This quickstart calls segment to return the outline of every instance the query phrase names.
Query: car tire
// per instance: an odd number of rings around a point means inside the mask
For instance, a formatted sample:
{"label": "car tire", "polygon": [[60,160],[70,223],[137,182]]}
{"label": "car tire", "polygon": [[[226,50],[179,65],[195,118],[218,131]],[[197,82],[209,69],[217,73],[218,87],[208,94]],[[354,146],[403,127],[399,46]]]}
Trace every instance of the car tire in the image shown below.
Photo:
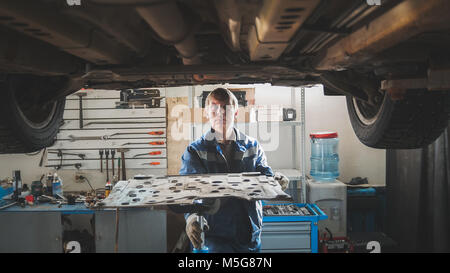
{"label": "car tire", "polygon": [[351,123],[355,133],[361,142],[366,145],[373,148],[388,149],[412,149],[421,148],[431,143],[440,136],[448,124],[450,108],[450,93],[424,90],[408,90],[402,100],[392,100],[389,94],[385,91],[382,101],[379,106],[375,109],[360,101],[351,96],[347,96],[347,107]]}
{"label": "car tire", "polygon": [[29,153],[34,152],[46,147],[53,145],[57,133],[62,122],[65,103],[65,97],[52,102],[38,104],[30,100],[25,104],[18,96],[19,93],[27,96],[31,96],[32,92],[41,92],[43,88],[52,88],[49,86],[41,86],[36,81],[19,77],[12,77],[0,83],[0,87],[2,96],[0,100],[0,153],[4,154],[9,153]]}

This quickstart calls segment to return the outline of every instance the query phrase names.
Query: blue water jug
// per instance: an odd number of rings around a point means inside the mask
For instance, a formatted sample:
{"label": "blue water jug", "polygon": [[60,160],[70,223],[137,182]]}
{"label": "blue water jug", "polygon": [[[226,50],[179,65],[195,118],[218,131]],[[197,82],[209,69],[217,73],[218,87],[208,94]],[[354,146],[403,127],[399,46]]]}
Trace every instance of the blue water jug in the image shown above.
{"label": "blue water jug", "polygon": [[311,167],[310,174],[314,180],[319,181],[334,181],[339,175],[339,171],[338,138],[338,134],[335,132],[321,132],[310,134],[311,142]]}

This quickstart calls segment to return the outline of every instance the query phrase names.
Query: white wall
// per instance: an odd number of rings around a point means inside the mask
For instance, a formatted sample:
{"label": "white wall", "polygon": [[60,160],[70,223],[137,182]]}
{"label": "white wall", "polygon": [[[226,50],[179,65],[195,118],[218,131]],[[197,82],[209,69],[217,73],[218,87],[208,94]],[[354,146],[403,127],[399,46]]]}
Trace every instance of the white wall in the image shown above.
{"label": "white wall", "polygon": [[[385,185],[385,150],[380,150],[369,148],[360,143],[353,131],[347,114],[345,97],[337,96],[323,96],[322,86],[306,89],[306,154],[307,172],[309,173],[309,163],[310,151],[309,132],[334,130],[338,132],[340,141],[339,146],[341,180],[346,182],[355,176],[368,177],[369,183],[377,185]],[[38,167],[41,155],[40,153],[34,156],[22,155],[0,155],[0,179],[12,176],[13,170],[21,170],[22,180],[30,186],[32,181],[39,180],[41,175],[54,169]],[[280,128],[281,139],[279,149],[274,151],[266,151],[269,163],[274,168],[293,168],[292,158],[295,154],[292,150],[292,130],[288,127]],[[255,104],[278,104],[286,106],[292,106],[290,99],[291,93],[291,87],[273,87],[266,85],[254,85],[256,90],[255,97]],[[63,190],[67,191],[90,190],[88,183],[74,183],[75,171],[61,170],[57,172],[64,180]],[[103,188],[106,181],[106,175],[95,170],[85,171],[79,171],[87,176],[94,188]],[[188,96],[187,87],[166,88],[166,97],[183,96]],[[215,85],[195,86],[195,95],[199,95],[204,90],[210,91]],[[127,173],[129,177],[139,173],[144,173],[149,170],[128,170]],[[250,87],[243,85],[224,85],[228,87]],[[297,99],[300,100],[300,88],[296,88]],[[298,127],[296,135],[300,137],[300,131]],[[296,150],[296,154],[300,159],[300,151]]]}
{"label": "white wall", "polygon": [[[349,181],[354,177],[367,177],[370,184],[379,185],[385,185],[385,150],[372,149],[362,144],[355,135],[350,122],[347,111],[345,96],[323,96],[323,86],[319,85],[311,88],[306,88],[305,94],[306,114],[306,169],[308,174],[310,169],[310,144],[309,133],[320,131],[337,131],[339,136],[340,174],[339,179],[345,182]],[[275,169],[294,168],[299,168],[301,158],[300,153],[300,128],[296,128],[296,134],[298,146],[296,152],[292,151],[292,130],[288,127],[280,127],[280,142],[276,150],[271,150],[269,146],[262,145],[266,152],[269,164]],[[285,107],[295,107],[299,112],[300,100],[300,88],[295,88],[296,103],[291,101],[291,87],[272,86],[268,84],[257,84],[249,86],[255,88],[255,105],[281,105]],[[246,85],[236,85],[227,84],[223,85],[210,85],[194,86],[195,96],[199,96],[204,91],[210,91],[218,87],[241,88],[250,87]],[[166,88],[166,96],[183,96],[182,88]],[[298,164],[294,166],[293,159],[296,155],[298,159]],[[185,87],[184,95],[187,96],[187,88]],[[296,119],[300,120],[299,114]]]}

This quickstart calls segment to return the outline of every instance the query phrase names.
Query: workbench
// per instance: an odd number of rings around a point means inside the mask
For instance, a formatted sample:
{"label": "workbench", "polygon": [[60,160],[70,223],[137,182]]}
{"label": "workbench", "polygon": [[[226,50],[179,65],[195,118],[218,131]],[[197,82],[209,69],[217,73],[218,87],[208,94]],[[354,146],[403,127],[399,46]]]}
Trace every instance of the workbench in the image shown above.
{"label": "workbench", "polygon": [[[59,206],[45,203],[37,205],[23,207],[16,205],[0,210],[0,253],[55,253],[68,252],[68,242],[77,240],[66,235],[74,234],[69,232],[67,226],[77,226],[77,222],[86,222],[91,224],[87,227],[83,227],[78,234],[85,234],[92,235],[92,240],[87,243],[95,247],[88,248],[91,251],[100,253],[115,252],[116,242],[116,209],[88,209],[84,204],[66,205]],[[128,209],[122,207],[119,211],[117,252],[150,252],[163,253],[167,252],[166,239],[166,211],[146,208],[136,208]],[[78,250],[83,250],[87,247],[82,244]],[[71,248],[73,252],[77,252],[76,248]]]}

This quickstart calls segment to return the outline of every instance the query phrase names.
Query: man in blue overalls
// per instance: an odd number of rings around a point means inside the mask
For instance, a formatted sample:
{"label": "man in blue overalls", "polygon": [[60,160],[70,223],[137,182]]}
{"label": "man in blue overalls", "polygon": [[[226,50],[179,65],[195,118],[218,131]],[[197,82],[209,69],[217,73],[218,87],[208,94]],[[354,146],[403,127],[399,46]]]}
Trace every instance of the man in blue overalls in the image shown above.
{"label": "man in blue overalls", "polygon": [[[234,121],[237,115],[238,105],[237,99],[228,89],[218,88],[209,94],[205,102],[205,111],[211,125],[211,130],[189,145],[182,156],[182,166],[179,173],[182,175],[193,174],[259,172],[268,176],[274,176],[272,169],[267,164],[265,153],[257,140],[244,134],[234,127]],[[263,214],[261,201],[251,201],[235,198],[221,198],[220,207],[214,215],[205,215],[206,224],[205,237],[205,245],[209,248],[209,252],[223,253],[246,252],[260,252],[262,221]],[[193,246],[198,249],[202,243],[201,236],[201,229],[196,213],[185,214],[186,222],[186,232]],[[283,190],[287,188],[289,181],[282,173],[275,173],[275,178],[280,184]]]}

